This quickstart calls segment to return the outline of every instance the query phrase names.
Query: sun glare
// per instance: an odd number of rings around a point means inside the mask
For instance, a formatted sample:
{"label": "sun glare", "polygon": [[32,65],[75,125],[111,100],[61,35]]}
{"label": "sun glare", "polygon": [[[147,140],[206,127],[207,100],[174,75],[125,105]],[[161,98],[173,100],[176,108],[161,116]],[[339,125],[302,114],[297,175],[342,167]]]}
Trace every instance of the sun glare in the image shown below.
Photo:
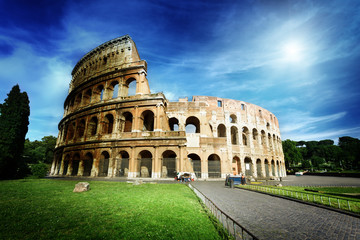
{"label": "sun glare", "polygon": [[302,46],[295,42],[293,42],[286,44],[284,47],[284,52],[286,60],[291,61],[297,61],[301,60],[302,56]]}

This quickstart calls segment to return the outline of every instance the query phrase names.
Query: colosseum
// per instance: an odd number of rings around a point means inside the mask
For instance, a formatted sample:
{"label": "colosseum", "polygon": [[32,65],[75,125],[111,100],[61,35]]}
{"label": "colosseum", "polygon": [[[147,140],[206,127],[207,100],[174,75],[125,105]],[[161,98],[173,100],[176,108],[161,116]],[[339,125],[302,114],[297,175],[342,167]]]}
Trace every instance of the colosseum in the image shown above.
{"label": "colosseum", "polygon": [[186,98],[181,98],[175,102],[169,101],[163,93],[151,93],[147,76],[147,62],[141,59],[134,42],[129,36],[125,35],[102,44],[85,55],[74,67],[67,97],[64,103],[64,115],[58,126],[59,130],[51,172],[53,176],[121,177],[128,178],[173,178],[177,172],[187,172],[194,173],[198,179],[225,178],[227,174],[242,174],[257,179],[266,179],[286,176],[278,119],[269,111],[256,105],[241,101],[207,96],[193,96],[190,101]]}

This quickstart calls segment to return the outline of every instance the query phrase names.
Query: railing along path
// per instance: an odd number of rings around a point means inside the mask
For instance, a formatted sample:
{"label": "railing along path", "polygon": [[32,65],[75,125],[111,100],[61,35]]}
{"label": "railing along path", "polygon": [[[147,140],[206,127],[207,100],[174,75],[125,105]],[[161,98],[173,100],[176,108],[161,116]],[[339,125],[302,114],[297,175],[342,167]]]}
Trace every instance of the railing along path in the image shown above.
{"label": "railing along path", "polygon": [[214,203],[200,191],[196,188],[190,184],[188,186],[193,190],[196,195],[200,198],[205,205],[211,212],[219,221],[228,232],[236,239],[241,239],[258,240],[258,238],[256,237],[245,228],[227,214],[224,212]]}

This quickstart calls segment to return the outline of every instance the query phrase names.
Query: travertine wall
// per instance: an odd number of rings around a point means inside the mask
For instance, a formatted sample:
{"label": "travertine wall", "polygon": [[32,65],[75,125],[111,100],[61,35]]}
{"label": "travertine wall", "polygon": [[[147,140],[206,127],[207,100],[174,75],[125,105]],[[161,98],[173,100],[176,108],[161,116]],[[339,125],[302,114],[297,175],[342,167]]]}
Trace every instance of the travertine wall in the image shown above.
{"label": "travertine wall", "polygon": [[[68,95],[64,104],[64,115],[59,124],[59,132],[51,174],[71,176],[146,177],[156,178],[167,177],[174,177],[176,172],[195,172],[200,179],[224,177],[228,174],[242,173],[258,178],[285,176],[285,170],[278,122],[275,116],[267,110],[252,104],[235,100],[203,96],[194,96],[191,102],[183,98],[176,102],[169,102],[162,93],[151,94],[147,77],[147,63],[140,59],[135,43],[126,35],[103,44],[86,54],[76,65],[73,71]],[[134,94],[130,91],[133,85]]]}

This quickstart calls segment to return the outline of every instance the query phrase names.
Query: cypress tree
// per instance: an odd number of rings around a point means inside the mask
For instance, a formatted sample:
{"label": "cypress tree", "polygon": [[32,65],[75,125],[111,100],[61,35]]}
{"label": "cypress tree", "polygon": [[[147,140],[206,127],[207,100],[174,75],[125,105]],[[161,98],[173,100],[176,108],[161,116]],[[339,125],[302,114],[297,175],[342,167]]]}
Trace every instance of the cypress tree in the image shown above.
{"label": "cypress tree", "polygon": [[5,179],[21,177],[24,172],[25,164],[24,160],[22,156],[24,148],[25,137],[28,129],[30,110],[28,96],[26,92],[20,92],[19,86],[15,85],[7,96],[8,96],[0,106],[0,178]]}

